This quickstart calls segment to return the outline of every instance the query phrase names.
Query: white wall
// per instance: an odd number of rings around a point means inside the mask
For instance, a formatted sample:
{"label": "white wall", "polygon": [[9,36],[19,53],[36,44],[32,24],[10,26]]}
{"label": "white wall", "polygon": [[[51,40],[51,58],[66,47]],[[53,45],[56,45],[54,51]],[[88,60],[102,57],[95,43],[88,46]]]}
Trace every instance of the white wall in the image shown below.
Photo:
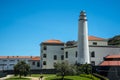
{"label": "white wall", "polygon": [[107,46],[108,44],[107,39],[106,41],[89,41],[89,45],[93,45],[94,42],[98,43],[97,44],[97,45],[102,46]]}
{"label": "white wall", "polygon": [[[31,70],[40,69],[40,61],[34,60],[30,60],[29,62]],[[33,66],[33,61],[35,64]],[[39,66],[36,65],[39,63]]]}
{"label": "white wall", "polygon": [[[73,47],[71,48],[65,48],[64,53],[64,60],[68,62],[70,64],[75,64],[78,59],[78,57],[76,58],[75,54],[76,56],[76,50],[78,55],[77,47]],[[66,58],[66,52],[68,52],[68,58]]]}
{"label": "white wall", "polygon": [[[102,46],[104,47],[100,46],[91,46],[89,47],[90,51],[89,49],[90,55],[90,61],[95,61],[95,65],[99,65],[104,59],[102,59],[108,55],[116,54],[120,54],[120,48],[118,47]],[[65,57],[65,53],[67,50],[68,54],[68,58],[65,58],[65,62],[66,61],[67,61],[71,64],[76,64],[74,63],[78,60],[77,59],[75,56],[76,50],[77,52],[77,47],[73,47],[71,48],[65,48],[64,57]],[[95,57],[91,57],[91,52],[95,51],[93,52],[95,52]],[[78,57],[79,57],[79,56],[78,55]]]}
{"label": "white wall", "polygon": [[31,59],[24,59],[12,58],[2,58],[4,59],[0,59],[0,70],[13,70],[14,65],[18,63],[18,59],[19,61],[23,60],[27,63],[29,62],[27,61]]}
{"label": "white wall", "polygon": [[120,48],[114,47],[90,47],[90,54],[93,50],[95,53],[95,57],[91,57],[91,61],[95,61],[95,65],[98,65],[104,60],[102,59],[108,55],[116,54],[120,54]]}
{"label": "white wall", "polygon": [[[57,62],[61,61],[61,55],[64,55],[64,50],[61,50],[61,48],[64,48],[64,45],[46,45],[47,49],[48,50],[43,50],[43,46],[46,46],[44,45],[41,46],[42,50],[41,57],[42,60],[41,61],[42,69],[53,69],[54,67],[54,63]],[[54,55],[57,55],[57,60],[54,60]],[[43,54],[46,54],[46,58],[43,58]],[[43,65],[43,61],[46,61],[46,65]]]}

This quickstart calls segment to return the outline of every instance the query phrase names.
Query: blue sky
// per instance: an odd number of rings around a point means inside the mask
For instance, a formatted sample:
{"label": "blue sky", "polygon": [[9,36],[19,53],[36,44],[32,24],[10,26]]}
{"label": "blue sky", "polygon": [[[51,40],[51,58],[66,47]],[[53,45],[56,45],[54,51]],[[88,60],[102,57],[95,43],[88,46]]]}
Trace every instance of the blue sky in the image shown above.
{"label": "blue sky", "polygon": [[21,55],[28,56],[40,55],[40,48],[39,44],[43,41],[50,39],[58,39],[64,42],[65,42],[69,40],[77,40],[78,26],[78,20],[79,14],[81,10],[85,10],[87,14],[88,21],[89,35],[92,35],[105,38],[109,38],[114,36],[120,34],[120,1],[118,0],[0,0],[0,55],[3,56]]}

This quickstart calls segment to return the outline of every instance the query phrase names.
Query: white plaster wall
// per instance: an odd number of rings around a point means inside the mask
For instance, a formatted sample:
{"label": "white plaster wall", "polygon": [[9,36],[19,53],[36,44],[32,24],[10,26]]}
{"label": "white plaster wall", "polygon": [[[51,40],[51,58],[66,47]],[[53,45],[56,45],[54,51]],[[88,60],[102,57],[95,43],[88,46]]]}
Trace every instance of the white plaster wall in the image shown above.
{"label": "white plaster wall", "polygon": [[[22,58],[23,59],[19,58],[3,58],[5,59],[0,59],[0,70],[13,70],[14,69],[14,65],[18,63],[18,59],[20,61],[24,60],[25,62],[29,64],[30,63],[28,63],[30,59],[28,58],[29,59],[24,58],[26,59]],[[10,60],[14,60],[15,61],[10,61]],[[5,60],[7,61],[4,61]],[[3,64],[4,64],[4,65],[3,66]]]}
{"label": "white plaster wall", "polygon": [[92,60],[90,61],[95,61],[95,65],[99,65],[104,59],[102,59],[108,55],[116,54],[120,54],[120,48],[108,47],[90,47],[90,52],[94,51],[95,53],[95,57],[93,58],[94,57],[89,58]]}
{"label": "white plaster wall", "polygon": [[[38,68],[37,63],[37,62],[41,63],[39,62],[41,61],[29,61],[30,66],[31,70],[38,69],[40,69],[40,65]],[[35,62],[35,65],[34,65],[31,63]]]}
{"label": "white plaster wall", "polygon": [[[78,54],[77,47],[72,47],[74,48],[65,48],[64,53],[64,60],[68,62],[70,64],[75,64],[78,59],[78,57],[76,58],[75,54],[76,56],[76,50]],[[66,52],[68,52],[68,58],[66,58]]]}
{"label": "white plaster wall", "polygon": [[98,43],[96,44],[102,46],[107,46],[108,44],[108,42],[107,41],[89,41],[89,45],[93,45],[93,42],[94,42]]}
{"label": "white plaster wall", "polygon": [[[99,65],[104,59],[102,59],[108,55],[116,54],[120,54],[120,48],[116,47],[107,47],[109,46],[103,47],[97,46],[95,47],[89,47],[90,51],[89,50],[90,54],[89,52],[90,56],[90,61],[95,61],[95,65]],[[65,62],[66,61],[67,61],[71,64],[76,64],[74,63],[78,60],[77,59],[75,56],[76,50],[77,52],[77,47],[72,47],[74,48],[65,48],[64,54],[64,58],[65,57],[65,53],[67,50],[68,54],[68,58],[65,58]],[[91,52],[94,51],[95,53],[95,57],[91,57]]]}
{"label": "white plaster wall", "polygon": [[[53,69],[54,67],[54,62],[58,62],[61,61],[61,55],[64,55],[64,50],[62,50],[60,49],[65,47],[62,45],[46,45],[47,49],[48,50],[43,50],[43,53],[41,55],[42,59],[41,63],[42,61],[42,69]],[[48,56],[45,58],[43,58],[43,54],[46,54]],[[57,55],[57,60],[54,60],[54,55]],[[46,65],[43,65],[43,61],[46,61]],[[43,44],[43,46],[44,46],[44,45]]]}

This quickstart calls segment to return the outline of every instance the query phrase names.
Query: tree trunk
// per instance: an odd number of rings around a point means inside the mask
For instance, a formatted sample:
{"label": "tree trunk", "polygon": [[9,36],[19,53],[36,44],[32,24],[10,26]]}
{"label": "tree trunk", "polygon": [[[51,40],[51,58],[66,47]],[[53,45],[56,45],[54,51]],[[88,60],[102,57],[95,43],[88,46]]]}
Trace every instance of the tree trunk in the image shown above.
{"label": "tree trunk", "polygon": [[21,78],[21,73],[19,77]]}

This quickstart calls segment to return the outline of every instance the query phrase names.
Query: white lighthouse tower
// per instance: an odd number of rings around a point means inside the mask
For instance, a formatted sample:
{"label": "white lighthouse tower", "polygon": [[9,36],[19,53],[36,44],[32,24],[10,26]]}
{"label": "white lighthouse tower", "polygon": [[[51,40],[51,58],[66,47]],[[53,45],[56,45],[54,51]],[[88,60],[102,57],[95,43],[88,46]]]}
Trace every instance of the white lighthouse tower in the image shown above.
{"label": "white lighthouse tower", "polygon": [[80,14],[78,24],[78,63],[83,64],[87,63],[90,64],[90,60],[89,51],[88,38],[88,32],[87,19],[85,11],[81,11]]}

